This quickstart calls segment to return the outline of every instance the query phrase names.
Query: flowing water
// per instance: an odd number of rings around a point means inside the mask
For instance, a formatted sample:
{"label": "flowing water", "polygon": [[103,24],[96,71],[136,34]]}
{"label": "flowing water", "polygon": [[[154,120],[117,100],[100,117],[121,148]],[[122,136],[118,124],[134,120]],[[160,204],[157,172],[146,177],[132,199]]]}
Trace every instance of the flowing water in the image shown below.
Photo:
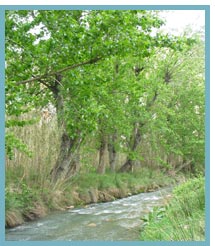
{"label": "flowing water", "polygon": [[13,241],[22,241],[20,240],[29,241],[47,241],[57,240],[70,241],[78,241],[76,240],[85,241],[93,240],[108,241],[116,241],[120,240],[125,241],[135,241],[139,240],[139,230],[142,224],[141,218],[145,214],[152,210],[154,206],[162,205],[166,197],[170,195],[172,188],[168,188],[166,189],[162,189],[158,191],[147,193],[143,193],[136,195],[106,203],[92,204],[84,208],[76,208],[61,212],[53,213],[37,221],[29,222],[15,228],[6,230],[6,240]]}

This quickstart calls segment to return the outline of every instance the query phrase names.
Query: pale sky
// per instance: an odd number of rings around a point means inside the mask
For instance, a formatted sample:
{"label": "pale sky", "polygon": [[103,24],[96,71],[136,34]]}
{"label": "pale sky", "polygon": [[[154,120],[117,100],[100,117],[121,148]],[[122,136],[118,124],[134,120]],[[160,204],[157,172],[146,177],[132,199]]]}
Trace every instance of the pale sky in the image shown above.
{"label": "pale sky", "polygon": [[205,11],[203,10],[173,10],[169,11],[161,11],[160,16],[167,20],[166,25],[166,26],[162,28],[163,30],[167,32],[171,32],[173,34],[181,34],[186,27],[186,26],[190,26],[194,32],[200,30],[202,26],[203,28],[205,25]]}

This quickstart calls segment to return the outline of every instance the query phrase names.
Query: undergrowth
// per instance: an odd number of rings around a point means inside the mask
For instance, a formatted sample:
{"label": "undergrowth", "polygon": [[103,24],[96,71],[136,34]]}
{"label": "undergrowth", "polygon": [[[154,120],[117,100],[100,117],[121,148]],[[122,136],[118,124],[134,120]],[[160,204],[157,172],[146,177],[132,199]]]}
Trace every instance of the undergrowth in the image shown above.
{"label": "undergrowth", "polygon": [[203,241],[205,237],[205,180],[202,176],[195,178],[191,179],[175,188],[173,192],[173,197],[170,203],[163,207],[155,207],[152,212],[151,212],[142,218],[143,222],[143,228],[141,232],[141,240],[148,241]]}

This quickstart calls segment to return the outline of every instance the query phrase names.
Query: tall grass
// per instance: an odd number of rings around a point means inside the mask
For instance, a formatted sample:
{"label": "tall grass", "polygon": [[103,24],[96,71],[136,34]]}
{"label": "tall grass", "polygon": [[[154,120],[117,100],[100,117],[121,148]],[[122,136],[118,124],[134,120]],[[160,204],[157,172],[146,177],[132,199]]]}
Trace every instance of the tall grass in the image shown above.
{"label": "tall grass", "polygon": [[141,240],[148,241],[203,241],[205,238],[205,195],[204,186],[205,180],[203,177],[199,177],[190,180],[176,188],[173,193],[173,198],[169,204],[165,207],[156,208],[148,215],[143,218],[143,229],[141,233]]}
{"label": "tall grass", "polygon": [[56,160],[58,152],[60,142],[59,141],[59,131],[57,127],[56,119],[54,117],[49,123],[41,122],[40,123],[23,127],[16,127],[12,129],[19,138],[28,146],[29,150],[34,154],[30,157],[16,150],[15,151],[13,160],[6,159],[6,181],[8,185],[14,183],[14,179],[20,182],[20,183],[25,182],[29,184],[36,184],[41,187],[43,187],[47,180],[47,176],[48,176],[51,169]]}
{"label": "tall grass", "polygon": [[[41,197],[41,194],[45,196],[50,190],[51,184],[49,176],[50,176],[50,171],[56,160],[60,142],[60,136],[59,131],[57,128],[57,123],[55,117],[48,123],[41,121],[35,124],[23,127],[16,127],[11,130],[28,146],[29,150],[33,153],[32,158],[17,150],[14,150],[14,158],[11,160],[6,157],[6,210],[12,210],[26,207],[28,208],[34,206],[33,203]],[[34,117],[40,117],[39,113],[35,113]],[[22,119],[26,119],[30,115],[24,115]]]}

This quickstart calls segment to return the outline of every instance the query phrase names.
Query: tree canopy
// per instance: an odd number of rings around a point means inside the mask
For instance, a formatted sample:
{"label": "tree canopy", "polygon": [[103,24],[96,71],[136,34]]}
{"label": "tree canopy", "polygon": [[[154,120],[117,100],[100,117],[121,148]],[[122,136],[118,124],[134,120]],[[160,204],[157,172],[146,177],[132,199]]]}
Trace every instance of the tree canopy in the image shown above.
{"label": "tree canopy", "polygon": [[[62,175],[72,175],[78,171],[79,148],[89,136],[97,136],[101,141],[100,151],[106,143],[112,148],[112,154],[119,149],[127,153],[129,166],[133,166],[130,162],[141,157],[137,153],[137,149],[142,140],[151,133],[147,141],[151,141],[155,148],[162,145],[167,153],[173,153],[184,157],[188,161],[195,159],[203,161],[202,152],[195,152],[199,148],[203,149],[204,141],[204,74],[204,46],[200,50],[194,46],[198,39],[182,37],[177,37],[156,32],[165,22],[158,17],[157,12],[141,10],[43,10],[20,11],[6,11],[6,113],[7,117],[6,146],[8,155],[12,156],[14,146],[28,152],[27,148],[12,134],[11,127],[15,125],[20,126],[34,122],[34,120],[23,121],[19,119],[20,115],[35,108],[42,108],[50,102],[56,107],[59,127],[63,128],[62,141],[58,160],[51,173],[55,180]],[[128,170],[126,165],[122,170]]]}

